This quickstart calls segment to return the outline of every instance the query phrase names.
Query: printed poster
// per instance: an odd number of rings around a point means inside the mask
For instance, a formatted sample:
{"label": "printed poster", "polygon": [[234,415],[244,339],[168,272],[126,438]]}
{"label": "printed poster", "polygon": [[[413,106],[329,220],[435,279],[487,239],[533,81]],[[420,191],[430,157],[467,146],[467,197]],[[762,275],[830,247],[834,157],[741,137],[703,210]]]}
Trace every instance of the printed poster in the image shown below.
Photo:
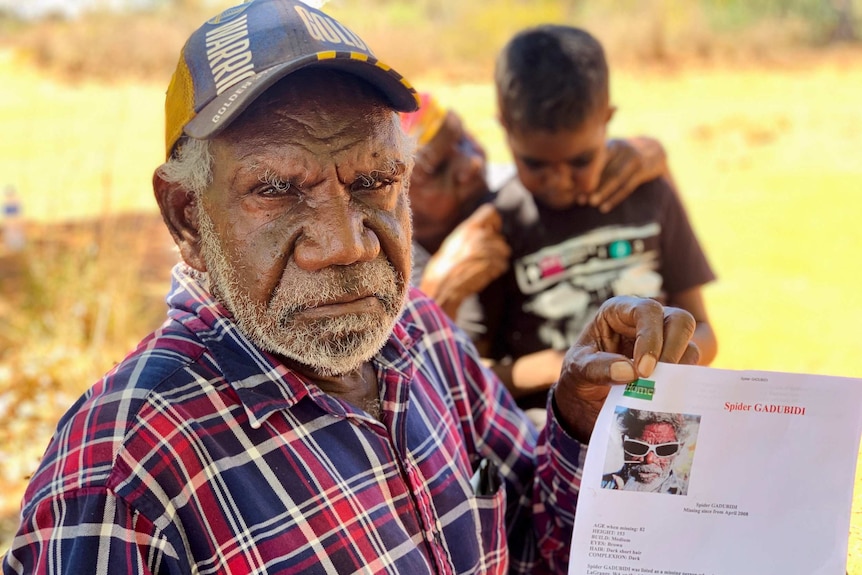
{"label": "printed poster", "polygon": [[862,432],[862,379],[659,364],[653,375],[628,386],[614,386],[596,423],[587,455],[574,528],[569,575],[651,574],[656,575],[845,575],[855,471]]}

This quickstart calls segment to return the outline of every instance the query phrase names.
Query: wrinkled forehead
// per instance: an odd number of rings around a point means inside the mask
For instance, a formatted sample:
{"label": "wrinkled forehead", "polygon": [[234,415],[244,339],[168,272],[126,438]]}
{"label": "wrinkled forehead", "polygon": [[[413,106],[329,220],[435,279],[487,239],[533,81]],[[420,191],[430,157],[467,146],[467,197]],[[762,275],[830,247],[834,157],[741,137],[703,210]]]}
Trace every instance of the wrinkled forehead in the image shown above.
{"label": "wrinkled forehead", "polygon": [[226,131],[247,135],[273,128],[304,134],[310,138],[323,140],[340,136],[352,131],[367,132],[371,133],[395,125],[398,116],[380,91],[367,82],[351,74],[335,70],[319,69],[308,69],[293,74],[280,81],[254,101]]}
{"label": "wrinkled forehead", "polygon": [[676,433],[674,427],[670,423],[664,422],[653,422],[645,425],[640,438],[652,443],[671,442],[676,441]]}

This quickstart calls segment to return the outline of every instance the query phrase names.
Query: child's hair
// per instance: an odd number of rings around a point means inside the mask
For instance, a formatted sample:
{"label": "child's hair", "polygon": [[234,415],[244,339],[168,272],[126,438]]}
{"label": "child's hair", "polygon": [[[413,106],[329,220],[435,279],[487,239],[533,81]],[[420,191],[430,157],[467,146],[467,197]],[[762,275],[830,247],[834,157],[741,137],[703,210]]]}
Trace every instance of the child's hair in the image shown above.
{"label": "child's hair", "polygon": [[565,129],[577,129],[600,106],[609,104],[609,72],[603,48],[594,37],[582,29],[560,25],[542,25],[521,31],[510,40],[500,53],[495,66],[495,81],[501,122],[507,130],[546,131],[553,132]]}

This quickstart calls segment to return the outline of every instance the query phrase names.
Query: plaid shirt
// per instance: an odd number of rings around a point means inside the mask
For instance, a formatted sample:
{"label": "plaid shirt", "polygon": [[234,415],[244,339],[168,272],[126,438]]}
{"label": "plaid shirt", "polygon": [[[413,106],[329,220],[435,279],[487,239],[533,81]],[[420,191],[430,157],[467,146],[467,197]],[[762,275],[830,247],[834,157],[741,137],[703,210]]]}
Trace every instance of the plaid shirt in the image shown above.
{"label": "plaid shirt", "polygon": [[[86,394],[65,414],[24,497],[21,528],[3,562],[3,573],[157,574],[474,573],[563,573],[566,569],[577,493],[585,448],[564,434],[553,418],[539,437],[496,378],[482,366],[473,346],[431,301],[414,291],[386,346],[373,358],[381,391],[382,421],[324,392],[246,339],[226,311],[179,265],[174,272],[168,320]],[[496,463],[503,486],[494,493],[476,495],[469,479],[484,458]]]}

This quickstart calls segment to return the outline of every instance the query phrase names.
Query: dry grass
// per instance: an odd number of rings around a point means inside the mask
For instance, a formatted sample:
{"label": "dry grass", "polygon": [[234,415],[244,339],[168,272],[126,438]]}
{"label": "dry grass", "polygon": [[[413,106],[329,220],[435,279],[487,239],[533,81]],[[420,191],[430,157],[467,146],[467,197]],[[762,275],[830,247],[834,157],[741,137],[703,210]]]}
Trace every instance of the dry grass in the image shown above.
{"label": "dry grass", "polygon": [[[862,146],[862,54],[852,50],[768,53],[756,64],[711,57],[654,59],[644,47],[642,57],[617,60],[613,90],[619,111],[611,127],[615,134],[652,134],[662,139],[694,223],[721,279],[705,293],[720,344],[716,367],[773,370],[862,377],[857,341],[862,312],[856,293],[862,279],[856,253],[862,245],[862,228],[858,224],[862,170],[858,151]],[[162,159],[161,107],[166,78],[106,83],[78,78],[73,86],[47,76],[0,51],[0,81],[17,89],[0,91],[0,185],[14,183],[23,198],[32,241],[23,257],[0,259],[0,475],[0,553],[6,547],[26,475],[32,471],[61,411],[160,319],[169,261],[168,240],[156,217],[150,184],[152,170]],[[468,56],[441,71],[403,45],[449,48],[440,39],[452,14],[440,13],[440,27],[384,36],[375,19],[364,19],[362,30],[380,55],[410,75],[419,88],[434,91],[443,102],[459,110],[498,162],[508,160],[493,114],[488,52],[473,53],[470,41],[458,45]],[[848,573],[862,575],[862,488],[857,488],[853,508]],[[684,40],[676,33],[646,35],[666,39],[665,51]],[[483,37],[492,48],[500,36],[477,16],[472,21],[489,27]],[[531,13],[521,18],[551,18],[550,14]],[[526,3],[511,0],[512,12]],[[857,469],[857,485],[862,485],[862,469]]]}

